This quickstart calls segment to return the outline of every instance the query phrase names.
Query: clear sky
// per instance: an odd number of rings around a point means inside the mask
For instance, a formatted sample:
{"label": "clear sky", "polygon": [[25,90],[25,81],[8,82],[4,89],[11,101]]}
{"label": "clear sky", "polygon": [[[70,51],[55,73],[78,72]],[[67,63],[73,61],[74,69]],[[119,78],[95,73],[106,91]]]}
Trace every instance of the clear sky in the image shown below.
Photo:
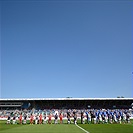
{"label": "clear sky", "polygon": [[0,4],[1,36],[1,77],[1,90],[0,98],[63,98],[67,97],[82,98],[115,98],[118,96],[133,97],[132,84],[133,79],[132,76],[132,27],[133,5],[132,0],[37,0],[1,0]]}

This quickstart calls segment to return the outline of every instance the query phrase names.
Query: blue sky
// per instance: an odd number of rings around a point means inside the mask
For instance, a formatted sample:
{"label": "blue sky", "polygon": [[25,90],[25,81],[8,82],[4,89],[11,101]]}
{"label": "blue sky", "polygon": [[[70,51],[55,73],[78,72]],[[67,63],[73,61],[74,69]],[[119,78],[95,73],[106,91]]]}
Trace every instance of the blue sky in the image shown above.
{"label": "blue sky", "polygon": [[63,1],[59,0],[51,0],[47,1],[25,0],[18,1],[14,0],[6,0],[1,2],[1,54],[1,98],[55,98],[59,97],[92,98],[100,98],[105,97],[110,98],[114,98],[118,96],[133,97],[132,78],[132,26],[133,6],[132,1],[122,0],[114,1],[116,0],[98,0],[91,1],[89,0],[67,0]]}

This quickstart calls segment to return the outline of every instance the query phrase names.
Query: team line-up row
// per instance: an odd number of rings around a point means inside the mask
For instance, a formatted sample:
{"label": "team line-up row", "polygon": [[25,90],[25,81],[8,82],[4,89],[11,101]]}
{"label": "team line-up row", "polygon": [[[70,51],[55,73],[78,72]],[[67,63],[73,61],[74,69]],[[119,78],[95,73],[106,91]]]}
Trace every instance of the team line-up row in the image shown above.
{"label": "team line-up row", "polygon": [[15,123],[24,124],[28,124],[26,123],[35,124],[47,124],[45,123],[51,124],[53,121],[51,120],[54,120],[54,123],[57,124],[59,122],[60,124],[65,123],[62,121],[67,121],[68,125],[69,123],[73,123],[76,124],[78,120],[79,121],[83,124],[86,123],[95,123],[93,124],[100,123],[130,123],[131,112],[123,110],[97,110],[85,111],[81,111],[80,114],[75,110],[72,111],[70,110],[67,111],[66,114],[62,112],[56,111],[53,112],[55,113],[48,113],[50,114],[43,113],[39,113],[39,112],[34,114],[34,113],[29,114],[22,112],[18,115],[18,113],[13,113],[8,115],[7,122],[7,124],[17,124]]}

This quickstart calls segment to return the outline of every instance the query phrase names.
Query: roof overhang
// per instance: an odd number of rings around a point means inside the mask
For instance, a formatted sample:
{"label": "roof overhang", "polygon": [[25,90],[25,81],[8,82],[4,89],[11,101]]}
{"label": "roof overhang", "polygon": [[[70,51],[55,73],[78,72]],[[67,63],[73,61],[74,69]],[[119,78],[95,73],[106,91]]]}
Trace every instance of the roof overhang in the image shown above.
{"label": "roof overhang", "polygon": [[3,98],[1,99],[0,100],[1,101],[38,101],[36,100],[40,101],[43,100],[41,101],[48,100],[133,100],[133,98],[5,98],[7,99]]}

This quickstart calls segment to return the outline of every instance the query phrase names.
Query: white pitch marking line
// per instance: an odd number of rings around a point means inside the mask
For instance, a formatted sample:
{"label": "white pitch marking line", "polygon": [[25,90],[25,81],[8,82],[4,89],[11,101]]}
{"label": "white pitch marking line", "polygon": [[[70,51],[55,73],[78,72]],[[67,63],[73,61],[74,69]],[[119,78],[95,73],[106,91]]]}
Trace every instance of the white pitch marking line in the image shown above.
{"label": "white pitch marking line", "polygon": [[89,132],[76,124],[75,125],[82,130],[87,133],[91,133]]}

